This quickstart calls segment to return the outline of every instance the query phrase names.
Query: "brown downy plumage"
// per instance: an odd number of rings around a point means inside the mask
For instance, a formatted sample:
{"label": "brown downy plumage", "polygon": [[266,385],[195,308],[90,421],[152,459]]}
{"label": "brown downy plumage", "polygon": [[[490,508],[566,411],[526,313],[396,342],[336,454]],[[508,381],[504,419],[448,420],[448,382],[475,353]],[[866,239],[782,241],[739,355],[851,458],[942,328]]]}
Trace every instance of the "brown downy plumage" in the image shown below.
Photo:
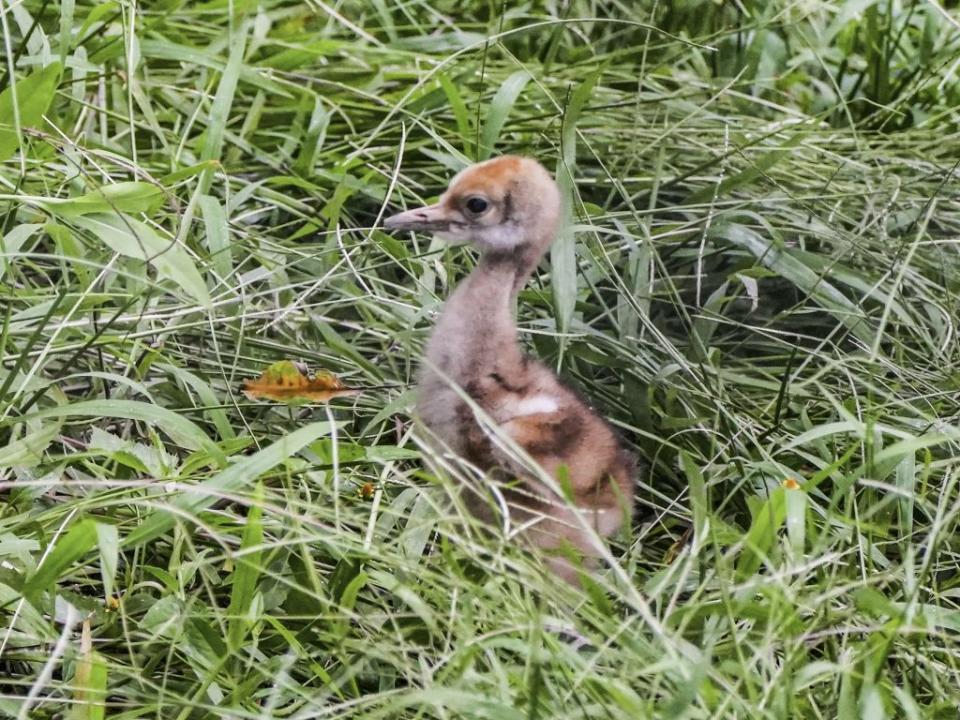
{"label": "brown downy plumage", "polygon": [[[630,519],[636,464],[611,427],[541,363],[521,353],[513,315],[516,295],[556,236],[560,212],[559,190],[549,173],[535,160],[505,155],[470,167],[458,174],[437,204],[400,213],[385,220],[387,229],[431,232],[446,240],[472,243],[481,252],[479,263],[448,300],[427,347],[427,361],[420,377],[417,411],[423,423],[451,450],[486,472],[489,478],[503,482],[498,494],[508,502],[511,522],[531,524],[525,535],[535,545],[548,551],[551,568],[563,578],[576,584],[578,562],[571,563],[565,556],[571,549],[586,565],[601,552],[597,537],[608,537]],[[473,489],[466,497],[472,512],[486,520],[495,520],[497,505]],[[508,437],[557,482],[545,483],[501,437]],[[552,490],[570,482],[575,508]],[[484,412],[476,414],[464,394]]]}

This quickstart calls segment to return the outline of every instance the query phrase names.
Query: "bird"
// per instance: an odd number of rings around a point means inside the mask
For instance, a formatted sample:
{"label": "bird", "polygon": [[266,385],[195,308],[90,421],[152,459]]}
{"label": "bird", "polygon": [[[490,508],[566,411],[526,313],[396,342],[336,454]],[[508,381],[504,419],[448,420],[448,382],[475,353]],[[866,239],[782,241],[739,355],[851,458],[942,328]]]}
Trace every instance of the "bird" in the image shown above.
{"label": "bird", "polygon": [[[543,552],[552,572],[575,587],[598,563],[604,541],[630,522],[638,463],[613,426],[543,363],[522,351],[515,320],[516,298],[557,236],[561,215],[561,195],[553,176],[534,158],[505,154],[460,170],[436,204],[400,212],[384,219],[385,230],[426,232],[450,243],[472,245],[480,254],[475,267],[448,298],[429,337],[424,362],[419,373],[415,414],[440,444],[478,468],[499,492],[492,494],[469,486],[463,498],[470,513],[489,523],[496,523],[505,504],[511,521],[523,527],[522,538]],[[540,469],[531,470],[527,457]]]}

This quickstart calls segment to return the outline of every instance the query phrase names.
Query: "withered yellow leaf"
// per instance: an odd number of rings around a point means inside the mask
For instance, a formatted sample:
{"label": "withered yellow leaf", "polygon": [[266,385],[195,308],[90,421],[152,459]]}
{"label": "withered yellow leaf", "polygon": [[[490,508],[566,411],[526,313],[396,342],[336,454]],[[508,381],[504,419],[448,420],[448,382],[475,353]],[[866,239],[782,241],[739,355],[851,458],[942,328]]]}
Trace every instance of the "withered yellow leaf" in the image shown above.
{"label": "withered yellow leaf", "polygon": [[335,398],[358,395],[362,390],[344,387],[336,376],[326,371],[320,371],[311,374],[296,363],[286,360],[275,363],[267,368],[259,378],[243,380],[242,392],[251,400],[271,400],[288,404],[302,404],[314,402],[327,402]]}

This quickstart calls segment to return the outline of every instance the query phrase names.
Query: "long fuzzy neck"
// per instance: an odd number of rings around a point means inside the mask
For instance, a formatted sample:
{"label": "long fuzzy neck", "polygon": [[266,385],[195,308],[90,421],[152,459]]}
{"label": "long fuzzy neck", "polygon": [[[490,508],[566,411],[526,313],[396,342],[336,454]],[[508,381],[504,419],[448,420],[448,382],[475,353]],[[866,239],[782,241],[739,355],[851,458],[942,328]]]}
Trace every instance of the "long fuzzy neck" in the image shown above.
{"label": "long fuzzy neck", "polygon": [[542,253],[528,245],[509,251],[487,251],[482,255],[476,268],[457,288],[446,304],[430,340],[427,352],[428,360],[453,379],[464,382],[477,373],[498,366],[509,366],[521,362],[522,354],[518,344],[514,315],[515,297],[535,268]]}

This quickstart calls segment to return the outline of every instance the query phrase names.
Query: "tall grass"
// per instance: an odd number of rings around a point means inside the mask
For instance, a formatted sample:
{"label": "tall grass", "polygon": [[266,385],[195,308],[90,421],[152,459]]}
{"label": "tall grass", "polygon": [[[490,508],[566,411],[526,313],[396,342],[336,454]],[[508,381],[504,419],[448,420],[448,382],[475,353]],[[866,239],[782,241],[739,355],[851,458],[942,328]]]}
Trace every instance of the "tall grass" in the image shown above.
{"label": "tall grass", "polygon": [[[3,2],[0,164],[0,715],[19,718],[877,718],[955,718],[960,692],[960,578],[956,537],[960,498],[960,213],[958,195],[960,24],[951,3],[861,2],[419,2]],[[468,467],[431,453],[411,419],[413,373],[440,302],[474,263],[470,253],[419,237],[394,239],[375,228],[383,212],[435,198],[454,172],[475,159],[506,151],[531,154],[568,179],[574,229],[520,296],[522,341],[587,393],[644,457],[634,528],[613,547],[617,563],[580,591],[562,586],[505,534],[484,532],[462,514],[454,489]],[[247,402],[239,382],[283,358],[330,370],[367,393],[329,406],[292,408]]]}

